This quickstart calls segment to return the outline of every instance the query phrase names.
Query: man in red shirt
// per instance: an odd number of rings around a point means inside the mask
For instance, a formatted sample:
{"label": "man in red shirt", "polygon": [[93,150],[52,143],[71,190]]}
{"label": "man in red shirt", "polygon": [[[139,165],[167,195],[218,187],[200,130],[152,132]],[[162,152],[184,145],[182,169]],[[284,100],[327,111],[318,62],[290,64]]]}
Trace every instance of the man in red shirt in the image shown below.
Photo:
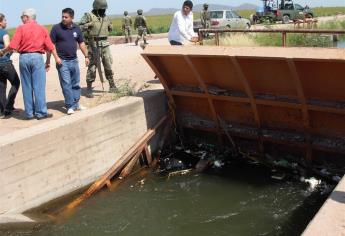
{"label": "man in red shirt", "polygon": [[25,111],[27,119],[32,119],[35,117],[39,120],[52,117],[53,116],[47,112],[46,96],[45,92],[46,88],[46,69],[49,70],[50,65],[44,62],[43,55],[46,52],[51,52],[53,55],[57,64],[61,64],[61,60],[56,53],[55,47],[50,38],[47,29],[36,23],[36,11],[30,7],[30,9],[24,10],[21,17],[23,24],[17,28],[12,40],[7,48],[0,51],[0,56],[14,50],[20,53],[19,62],[20,74],[22,85],[22,89],[24,101]]}

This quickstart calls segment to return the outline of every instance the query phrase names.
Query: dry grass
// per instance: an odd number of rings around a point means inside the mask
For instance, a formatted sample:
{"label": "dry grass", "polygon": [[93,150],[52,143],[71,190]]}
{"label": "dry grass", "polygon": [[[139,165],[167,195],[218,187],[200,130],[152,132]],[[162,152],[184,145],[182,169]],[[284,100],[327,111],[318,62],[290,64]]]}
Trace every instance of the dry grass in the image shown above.
{"label": "dry grass", "polygon": [[128,96],[132,96],[136,93],[134,88],[136,84],[130,83],[132,82],[126,79],[120,79],[116,81],[117,91],[113,93],[107,92],[108,91],[102,92],[97,92],[97,91],[94,93],[95,97],[94,99],[85,99],[82,104],[89,108],[95,107],[101,104],[106,103],[113,101],[115,101],[122,97]]}
{"label": "dry grass", "polygon": [[[258,46],[254,39],[247,34],[239,33],[235,33],[237,34],[232,33],[231,35],[229,34],[224,34],[224,35],[220,37],[220,45],[225,46]],[[214,45],[215,43],[214,39],[206,39],[208,40],[204,40],[204,44],[207,45]]]}

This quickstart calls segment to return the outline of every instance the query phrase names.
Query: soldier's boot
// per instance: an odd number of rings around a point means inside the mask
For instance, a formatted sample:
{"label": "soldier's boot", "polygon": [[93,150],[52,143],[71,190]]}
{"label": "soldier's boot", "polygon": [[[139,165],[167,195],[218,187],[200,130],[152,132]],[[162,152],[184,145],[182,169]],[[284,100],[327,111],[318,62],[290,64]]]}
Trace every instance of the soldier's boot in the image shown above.
{"label": "soldier's boot", "polygon": [[109,92],[112,93],[116,92],[117,90],[117,89],[113,80],[112,78],[110,81],[109,79]]}
{"label": "soldier's boot", "polygon": [[147,45],[148,43],[146,39],[144,39],[144,44]]}
{"label": "soldier's boot", "polygon": [[129,37],[130,43],[132,43],[132,37]]}
{"label": "soldier's boot", "polygon": [[93,98],[94,97],[92,87],[92,82],[87,82],[87,86],[86,97],[89,98]]}
{"label": "soldier's boot", "polygon": [[125,38],[125,42],[127,45],[128,41],[128,38]]}
{"label": "soldier's boot", "polygon": [[139,39],[135,40],[135,44],[137,47],[139,40]]}

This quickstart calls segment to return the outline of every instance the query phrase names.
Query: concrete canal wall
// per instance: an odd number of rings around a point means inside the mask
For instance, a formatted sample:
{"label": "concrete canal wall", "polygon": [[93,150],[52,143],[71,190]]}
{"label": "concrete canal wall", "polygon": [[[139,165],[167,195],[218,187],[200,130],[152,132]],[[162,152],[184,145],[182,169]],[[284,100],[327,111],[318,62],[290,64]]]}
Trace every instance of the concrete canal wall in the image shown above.
{"label": "concrete canal wall", "polygon": [[0,137],[0,224],[11,220],[11,215],[19,214],[29,209],[34,208],[79,189],[93,182],[115,163],[147,130],[155,125],[166,113],[166,100],[162,89],[142,93],[142,97],[128,97],[122,98],[118,101],[104,104],[92,109],[77,113],[72,116],[68,116],[40,125],[17,131]]}
{"label": "concrete canal wall", "polygon": [[310,223],[307,228],[303,234],[303,236],[313,236],[317,235],[328,236],[345,236],[345,175],[343,178],[314,218]]}

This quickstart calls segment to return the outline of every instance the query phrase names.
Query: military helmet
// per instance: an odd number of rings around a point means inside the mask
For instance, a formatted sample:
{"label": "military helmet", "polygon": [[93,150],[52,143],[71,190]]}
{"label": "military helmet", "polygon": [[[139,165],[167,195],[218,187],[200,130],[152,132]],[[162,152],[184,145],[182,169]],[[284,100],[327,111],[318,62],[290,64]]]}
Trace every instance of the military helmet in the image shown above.
{"label": "military helmet", "polygon": [[93,5],[93,9],[96,10],[104,10],[108,8],[108,5],[106,0],[94,0]]}
{"label": "military helmet", "polygon": [[128,15],[128,11],[124,11],[124,15],[127,16]]}
{"label": "military helmet", "polygon": [[139,15],[143,14],[143,10],[142,9],[138,9],[137,12]]}
{"label": "military helmet", "polygon": [[205,8],[209,7],[210,6],[206,3],[204,3],[203,6]]}

